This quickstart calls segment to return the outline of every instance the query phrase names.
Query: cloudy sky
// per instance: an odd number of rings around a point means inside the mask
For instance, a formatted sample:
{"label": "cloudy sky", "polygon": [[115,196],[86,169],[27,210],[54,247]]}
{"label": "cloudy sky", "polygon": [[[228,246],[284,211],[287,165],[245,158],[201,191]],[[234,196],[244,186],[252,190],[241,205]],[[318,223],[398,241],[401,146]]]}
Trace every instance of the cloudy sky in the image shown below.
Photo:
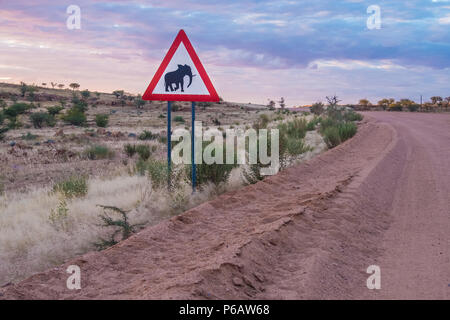
{"label": "cloudy sky", "polygon": [[[450,0],[409,0],[405,1],[383,0],[322,0],[308,1],[280,0],[276,1],[248,0],[225,1],[221,0],[90,1],[0,0],[0,82],[25,82],[38,84],[51,81],[61,83],[79,82],[82,88],[110,92],[116,89],[123,89],[132,93],[143,93],[178,31],[184,29],[194,46],[220,96],[229,101],[266,103],[268,98],[277,100],[283,95],[289,106],[310,103],[321,100],[327,95],[337,94],[346,103],[356,102],[361,98],[368,98],[374,102],[383,97],[419,99],[421,93],[427,98],[433,95],[450,96]],[[68,5],[78,5],[81,10],[81,29],[69,30],[66,25]],[[371,14],[366,11],[370,5],[378,5],[381,10],[381,29],[368,29],[367,21]]]}

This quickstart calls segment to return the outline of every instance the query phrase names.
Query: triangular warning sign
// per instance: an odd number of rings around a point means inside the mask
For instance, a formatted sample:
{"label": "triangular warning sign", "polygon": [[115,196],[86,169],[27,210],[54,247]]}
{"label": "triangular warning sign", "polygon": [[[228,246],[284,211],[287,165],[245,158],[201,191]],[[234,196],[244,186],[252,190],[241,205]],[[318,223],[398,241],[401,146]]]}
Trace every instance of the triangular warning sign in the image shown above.
{"label": "triangular warning sign", "polygon": [[208,101],[215,102],[219,101],[219,97],[184,30],[180,30],[178,34],[160,66],[141,99],[145,100],[178,101]]}

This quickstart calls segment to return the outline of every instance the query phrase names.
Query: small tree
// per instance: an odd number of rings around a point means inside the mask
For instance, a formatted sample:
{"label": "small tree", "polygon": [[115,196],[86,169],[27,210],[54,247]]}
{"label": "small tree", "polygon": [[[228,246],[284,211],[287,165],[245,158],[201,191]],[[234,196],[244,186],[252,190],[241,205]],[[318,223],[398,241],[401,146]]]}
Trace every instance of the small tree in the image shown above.
{"label": "small tree", "polygon": [[73,90],[77,89],[81,86],[77,83],[72,83],[68,85],[70,86],[69,87],[73,88],[71,89]]}
{"label": "small tree", "polygon": [[54,82],[50,82],[50,83],[52,87],[53,88],[58,84]]}
{"label": "small tree", "polygon": [[268,109],[270,110],[274,110],[275,108],[275,101],[268,99],[269,101],[267,105]]}
{"label": "small tree", "polygon": [[284,97],[281,97],[280,101],[278,101],[280,108],[283,109],[286,107],[285,101]]}
{"label": "small tree", "polygon": [[88,99],[90,97],[90,93],[89,90],[86,89],[86,90],[81,91],[81,94],[84,99]]}
{"label": "small tree", "polygon": [[63,84],[58,84],[58,88],[61,89],[63,89],[65,85]]}
{"label": "small tree", "polygon": [[337,96],[335,95],[330,97],[327,96],[326,98],[329,106],[332,107],[337,107],[339,102],[342,100],[339,100]]}
{"label": "small tree", "polygon": [[360,105],[365,108],[368,108],[371,104],[369,100],[367,99],[362,99],[360,100],[359,101],[359,105]]}
{"label": "small tree", "polygon": [[439,96],[434,96],[430,98],[432,103],[432,104],[437,105],[439,105],[443,100],[443,98]]}
{"label": "small tree", "polygon": [[395,100],[393,99],[387,99],[385,98],[381,100],[376,103],[385,110],[389,107],[390,104],[394,103]]}
{"label": "small tree", "polygon": [[321,102],[317,102],[312,105],[310,110],[313,114],[318,115],[322,114],[324,111],[324,104]]}
{"label": "small tree", "polygon": [[134,101],[136,106],[138,109],[143,107],[146,103],[146,102],[147,101],[143,100],[141,95],[138,95],[135,99]]}
{"label": "small tree", "polygon": [[28,85],[27,87],[26,83],[22,82],[20,84],[20,88],[21,96],[24,97],[25,97],[25,95],[28,90]]}
{"label": "small tree", "polygon": [[124,94],[124,90],[114,90],[112,94],[118,99],[122,97]]}

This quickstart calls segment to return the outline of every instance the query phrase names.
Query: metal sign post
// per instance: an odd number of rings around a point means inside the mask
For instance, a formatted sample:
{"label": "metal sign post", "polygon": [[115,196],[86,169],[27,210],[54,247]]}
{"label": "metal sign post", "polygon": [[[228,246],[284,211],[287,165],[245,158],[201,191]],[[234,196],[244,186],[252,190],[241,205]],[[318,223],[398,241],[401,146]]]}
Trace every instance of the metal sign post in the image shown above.
{"label": "metal sign post", "polygon": [[191,167],[192,175],[192,188],[193,192],[195,192],[196,186],[196,172],[195,153],[195,102],[192,102],[192,124],[191,143],[191,155],[192,169]]}
{"label": "metal sign post", "polygon": [[170,188],[171,184],[171,103],[169,100],[167,103],[167,147],[168,145],[167,157],[168,165],[167,163],[168,169],[168,188]]}

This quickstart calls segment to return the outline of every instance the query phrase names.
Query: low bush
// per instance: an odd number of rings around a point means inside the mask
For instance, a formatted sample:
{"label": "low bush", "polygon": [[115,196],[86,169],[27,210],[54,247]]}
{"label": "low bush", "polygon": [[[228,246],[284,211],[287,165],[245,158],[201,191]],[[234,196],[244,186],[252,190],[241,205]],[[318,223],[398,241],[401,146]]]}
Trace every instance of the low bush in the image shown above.
{"label": "low bush", "polygon": [[[121,209],[113,206],[108,206],[98,205],[105,211],[100,217],[103,223],[102,227],[111,227],[116,228],[111,235],[109,240],[102,239],[98,242],[94,244],[98,250],[103,250],[111,246],[116,244],[120,241],[124,240],[128,238],[134,233],[136,232],[136,227],[146,225],[143,223],[133,225],[129,223],[127,211]],[[107,211],[117,214],[117,213],[121,215],[121,219],[114,219],[107,214]],[[117,237],[121,232],[121,237],[117,239]]]}
{"label": "low bush", "polygon": [[325,142],[329,148],[333,148],[352,137],[356,134],[357,130],[357,126],[351,122],[344,122],[346,123],[341,123],[334,126],[330,126],[324,129],[323,134]]}
{"label": "low bush", "polygon": [[305,137],[307,129],[307,121],[304,119],[293,119],[295,120],[289,122],[278,125],[278,129],[280,130],[280,135],[285,134],[289,138],[303,139]]}
{"label": "low bush", "polygon": [[7,108],[3,111],[4,115],[11,118],[14,118],[21,114],[23,114],[30,109],[31,109],[31,106],[29,104],[25,103],[14,103],[14,104]]}
{"label": "low bush", "polygon": [[329,126],[323,130],[323,134],[324,140],[326,144],[329,148],[333,148],[340,144],[341,142],[339,135],[339,129],[336,127],[338,126]]}
{"label": "low bush", "polygon": [[150,131],[144,130],[138,137],[139,140],[153,140],[157,138],[159,136],[156,134],[154,134]]}
{"label": "low bush", "polygon": [[67,113],[63,116],[63,120],[73,125],[78,126],[84,126],[86,123],[87,119],[85,114],[77,108],[71,108],[71,109],[67,111]]}
{"label": "low bush", "polygon": [[4,121],[5,117],[5,116],[1,110],[0,113],[0,125],[2,125]]}
{"label": "low bush", "polygon": [[362,121],[363,117],[362,115],[353,111],[346,111],[348,112],[344,113],[344,120],[347,121]]}
{"label": "low bush", "polygon": [[135,147],[135,149],[137,153],[138,154],[140,159],[144,161],[148,160],[150,158],[151,152],[150,147],[147,145],[139,145]]}
{"label": "low bush", "polygon": [[124,145],[124,151],[125,153],[128,157],[132,158],[136,152],[136,145],[129,144],[125,144],[127,145]]}
{"label": "low bush", "polygon": [[109,115],[105,114],[97,114],[95,117],[95,121],[97,126],[100,127],[107,127],[109,120]]}
{"label": "low bush", "polygon": [[307,123],[306,130],[308,131],[312,131],[316,129],[317,124],[319,124],[321,122],[322,118],[320,117],[314,117],[312,120]]}
{"label": "low bush", "polygon": [[291,155],[299,155],[306,152],[310,150],[307,146],[304,145],[303,139],[292,138],[288,138],[286,148],[287,148],[287,152]]}
{"label": "low bush", "polygon": [[[208,183],[212,183],[217,186],[222,183],[226,183],[227,182],[232,170],[237,165],[233,164],[219,164],[215,163],[211,164],[202,163],[196,165],[196,182],[198,187],[201,188]],[[190,184],[192,182],[192,165],[186,165],[186,178]],[[222,148],[223,155],[224,163],[226,158],[226,149]],[[205,148],[209,143],[204,141],[202,155]],[[216,149],[211,152],[211,157],[215,157],[215,156]]]}
{"label": "low bush", "polygon": [[26,135],[22,135],[21,139],[24,140],[33,140],[37,139],[38,136],[33,134],[29,132],[28,131]]}
{"label": "low bush", "polygon": [[11,117],[13,118],[9,118],[9,121],[7,125],[7,128],[12,130],[13,129],[17,129],[21,127],[22,127],[22,123],[15,117]]}
{"label": "low bush", "polygon": [[49,114],[54,116],[60,113],[64,108],[61,106],[51,106],[53,107],[48,107],[47,110]]}
{"label": "low bush", "polygon": [[185,121],[183,117],[181,116],[175,116],[174,119],[175,122],[184,123]]}
{"label": "low bush", "polygon": [[110,150],[107,146],[97,145],[93,145],[95,146],[91,146],[84,150],[83,154],[87,159],[91,160],[110,159],[114,157],[114,152]]}
{"label": "low bush", "polygon": [[324,104],[320,102],[316,103],[314,103],[310,109],[313,114],[317,115],[321,115],[324,111]]}
{"label": "low bush", "polygon": [[40,128],[45,124],[48,126],[53,127],[56,123],[55,117],[51,115],[51,114],[43,112],[36,112],[30,114],[30,120],[34,127],[35,128],[39,129]]}
{"label": "low bush", "polygon": [[[152,159],[146,161],[140,160],[136,164],[135,170],[137,174],[144,175],[148,175],[149,179],[151,180],[153,189],[157,189],[167,187],[169,180],[169,173],[167,163],[166,161]],[[181,180],[183,180],[184,171],[177,168],[173,167],[171,171],[171,180],[170,178],[171,186],[169,187],[173,188],[178,185]]]}
{"label": "low bush", "polygon": [[72,176],[65,180],[56,183],[53,187],[53,192],[57,192],[61,193],[64,197],[69,199],[72,198],[78,198],[83,197],[87,194],[88,190],[88,183],[86,178],[81,176]]}
{"label": "low bush", "polygon": [[349,139],[355,135],[357,131],[357,125],[351,122],[344,122],[346,123],[341,123],[338,127],[339,131],[339,135],[341,140],[341,142],[343,142]]}

